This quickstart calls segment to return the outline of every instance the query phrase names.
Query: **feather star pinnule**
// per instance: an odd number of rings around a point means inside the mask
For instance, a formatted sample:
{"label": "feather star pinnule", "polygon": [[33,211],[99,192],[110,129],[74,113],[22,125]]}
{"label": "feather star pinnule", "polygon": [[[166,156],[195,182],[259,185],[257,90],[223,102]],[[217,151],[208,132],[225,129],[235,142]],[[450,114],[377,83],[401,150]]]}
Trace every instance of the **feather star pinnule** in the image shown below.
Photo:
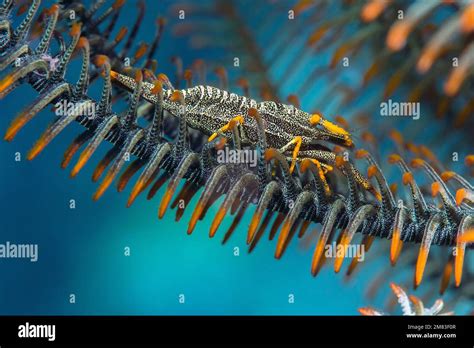
{"label": "feather star pinnule", "polygon": [[[455,312],[449,312],[441,313],[444,306],[444,303],[442,299],[437,299],[433,305],[429,308],[425,308],[423,302],[417,297],[413,295],[409,295],[399,286],[394,283],[391,283],[390,286],[395,295],[397,296],[398,302],[401,306],[403,315],[406,316],[424,315],[424,316],[447,315],[453,315]],[[358,308],[360,313],[365,316],[377,316],[390,315],[383,312],[375,309],[371,307]]]}

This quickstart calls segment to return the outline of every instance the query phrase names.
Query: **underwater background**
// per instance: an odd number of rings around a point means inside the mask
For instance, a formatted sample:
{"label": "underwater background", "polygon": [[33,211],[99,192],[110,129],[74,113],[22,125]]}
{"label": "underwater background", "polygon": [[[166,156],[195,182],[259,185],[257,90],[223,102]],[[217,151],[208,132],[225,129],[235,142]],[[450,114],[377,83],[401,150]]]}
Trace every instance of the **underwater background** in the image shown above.
{"label": "underwater background", "polygon": [[[215,238],[209,239],[208,230],[219,204],[215,204],[190,237],[185,232],[193,209],[187,209],[183,218],[177,223],[170,212],[159,220],[156,214],[165,186],[149,202],[141,195],[130,208],[126,209],[127,193],[118,194],[112,186],[98,202],[92,202],[92,195],[97,186],[90,179],[95,166],[89,165],[74,179],[69,178],[69,171],[59,167],[64,151],[81,129],[77,123],[66,128],[38,158],[31,162],[26,159],[27,152],[51,119],[51,110],[44,110],[12,143],[2,142],[0,146],[1,169],[0,174],[0,242],[39,244],[39,261],[0,259],[0,314],[97,315],[279,315],[358,315],[357,308],[369,305],[382,309],[390,296],[388,282],[412,275],[413,269],[399,265],[397,273],[388,277],[374,298],[367,299],[367,288],[381,269],[389,267],[389,259],[368,253],[359,273],[349,280],[326,266],[315,279],[309,274],[313,247],[306,249],[301,241],[293,241],[282,259],[277,261],[273,257],[276,241],[268,241],[265,235],[254,251],[248,255],[245,239],[252,209],[246,215],[228,242],[222,245],[223,228],[233,221],[229,216]],[[264,16],[266,6],[280,6],[283,19],[293,2],[233,1],[245,25],[251,30],[267,68],[267,73],[282,100],[292,93],[296,93],[308,75],[308,67],[329,62],[330,53],[301,54],[305,39],[303,33],[286,38],[281,18]],[[240,89],[231,82],[243,74],[250,79],[252,73],[232,67],[234,56],[247,58],[223,20],[210,24],[203,35],[214,44],[196,49],[188,35],[177,36],[171,29],[178,20],[175,1],[146,1],[146,14],[138,38],[151,41],[155,32],[154,21],[159,14],[169,18],[157,55],[159,71],[172,76],[174,69],[169,57],[180,56],[186,65],[199,59],[228,67],[231,90],[240,94]],[[472,151],[472,139],[464,141],[465,132],[446,129],[445,125],[431,121],[429,106],[422,104],[423,125],[413,130],[414,120],[384,120],[400,130],[415,133],[419,142],[428,141],[439,157],[446,157],[463,142],[461,154]],[[303,111],[321,110],[329,119],[341,111],[338,107],[338,96],[326,93],[332,81],[328,77],[319,79],[299,96]],[[30,86],[22,85],[1,103],[0,129],[5,130],[13,117],[37,95]],[[376,83],[356,101],[352,108],[367,108],[383,84]],[[132,26],[135,19],[136,1],[126,1],[120,24]],[[340,79],[349,85],[360,79],[363,71],[355,65],[340,74]],[[77,79],[80,63],[78,58],[66,74],[73,80]],[[93,162],[102,157],[109,148],[102,146],[94,156]],[[284,49],[275,60],[278,42],[286,41]],[[425,282],[418,291],[426,291],[433,283]],[[288,70],[297,60],[300,67],[287,74]],[[101,83],[94,83],[92,90],[100,91]],[[22,155],[21,161],[14,161],[17,151]],[[381,147],[379,153],[390,153],[390,149]],[[355,127],[354,135],[360,134],[362,127]],[[210,77],[208,83],[217,84],[217,79]],[[70,208],[70,199],[75,200],[75,209]],[[75,295],[75,303],[70,303],[70,294]],[[212,1],[204,1],[202,6],[212,5]],[[465,303],[454,309],[464,310]],[[206,17],[195,18],[206,23]],[[309,227],[320,231],[320,225]],[[372,53],[361,51],[362,56]]]}

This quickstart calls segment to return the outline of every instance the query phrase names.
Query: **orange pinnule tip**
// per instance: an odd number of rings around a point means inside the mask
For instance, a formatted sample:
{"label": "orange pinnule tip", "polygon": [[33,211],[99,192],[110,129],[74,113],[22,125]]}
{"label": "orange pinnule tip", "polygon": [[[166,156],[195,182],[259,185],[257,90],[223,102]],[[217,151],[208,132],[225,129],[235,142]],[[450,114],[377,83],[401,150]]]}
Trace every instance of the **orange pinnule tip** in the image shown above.
{"label": "orange pinnule tip", "polygon": [[294,106],[299,107],[300,103],[300,101],[298,97],[299,96],[293,95],[295,94],[291,94],[287,97],[287,101],[291,104],[296,105]]}
{"label": "orange pinnule tip", "polygon": [[216,150],[220,150],[224,149],[224,148],[227,143],[227,139],[223,137],[221,138],[220,138],[218,142],[217,142],[215,146]]}
{"label": "orange pinnule tip", "polygon": [[461,24],[461,28],[463,32],[468,33],[474,31],[474,4],[471,4],[465,8],[461,16],[460,20]]}
{"label": "orange pinnule tip", "polygon": [[366,131],[362,133],[362,140],[369,143],[373,143],[375,142],[375,138],[373,134],[367,131]]}
{"label": "orange pinnule tip", "polygon": [[421,55],[417,63],[417,69],[420,73],[424,73],[428,71],[431,67],[436,57],[438,52],[437,49],[433,48],[427,48]]}
{"label": "orange pinnule tip", "polygon": [[200,201],[198,201],[196,208],[193,213],[190,220],[187,231],[187,234],[191,234],[193,231],[197,222],[199,219],[204,209],[204,204]]}
{"label": "orange pinnule tip", "polygon": [[223,209],[221,206],[218,211],[212,223],[210,228],[209,235],[210,238],[214,237],[217,231],[217,230],[221,223],[226,213],[226,209]]}
{"label": "orange pinnule tip", "polygon": [[259,114],[256,108],[249,108],[248,110],[248,114],[249,116],[254,118],[257,117],[258,113]]}
{"label": "orange pinnule tip", "polygon": [[80,35],[81,31],[81,24],[76,22],[75,24],[74,22],[71,28],[70,35],[74,37]]}
{"label": "orange pinnule tip", "polygon": [[179,91],[177,90],[173,92],[170,98],[171,101],[176,102],[181,101],[182,99],[182,93]]}
{"label": "orange pinnule tip", "polygon": [[98,67],[100,67],[108,63],[109,63],[109,58],[105,55],[96,55],[94,59],[94,64]]}
{"label": "orange pinnule tip", "polygon": [[325,34],[330,28],[331,26],[328,24],[322,24],[320,27],[313,31],[307,41],[308,46],[309,45],[313,45],[317,43]]}
{"label": "orange pinnule tip", "polygon": [[363,149],[358,149],[360,150],[356,150],[355,155],[356,158],[359,159],[367,157],[369,154],[367,150]]}
{"label": "orange pinnule tip", "polygon": [[370,22],[374,20],[380,15],[384,8],[384,6],[383,2],[377,1],[371,1],[367,3],[366,3],[362,9],[361,13],[361,17],[364,22]]}
{"label": "orange pinnule tip", "polygon": [[84,152],[81,153],[78,160],[76,164],[71,171],[70,175],[72,178],[75,177],[87,162],[91,156],[92,154],[91,150],[89,149],[85,149]]}
{"label": "orange pinnule tip", "polygon": [[29,160],[32,160],[44,149],[47,144],[44,137],[41,137],[36,143],[30,151],[27,156],[28,161]]}
{"label": "orange pinnule tip", "polygon": [[345,162],[345,160],[343,156],[340,156],[336,155],[335,159],[335,163],[336,167],[341,168],[344,166]]}
{"label": "orange pinnule tip", "polygon": [[391,192],[394,194],[396,194],[398,187],[397,183],[391,183],[389,187]]}
{"label": "orange pinnule tip", "polygon": [[135,200],[138,195],[141,191],[145,183],[141,180],[139,180],[134,187],[128,199],[127,204],[127,208],[130,207]]}
{"label": "orange pinnule tip", "polygon": [[395,228],[393,233],[390,250],[390,261],[393,266],[396,262],[399,254],[399,249],[401,248],[401,244],[402,242],[400,238],[400,230],[397,228]]}
{"label": "orange pinnule tip", "polygon": [[157,78],[162,81],[162,82],[167,83],[169,80],[166,74],[162,73],[161,73],[159,74],[158,74]]}
{"label": "orange pinnule tip", "polygon": [[309,166],[312,161],[310,159],[306,158],[302,160],[300,164],[300,170],[302,173],[306,172]]}
{"label": "orange pinnule tip", "polygon": [[349,235],[348,236],[347,231],[345,231],[342,237],[338,246],[337,247],[338,251],[339,249],[343,252],[338,252],[335,261],[334,265],[334,269],[335,273],[339,273],[343,263],[345,255],[346,246],[350,243],[351,239]]}
{"label": "orange pinnule tip", "polygon": [[455,249],[456,253],[455,259],[454,261],[455,265],[454,269],[455,281],[455,286],[458,287],[460,286],[462,278],[463,264],[464,263],[465,245],[460,245],[458,244]]}
{"label": "orange pinnule tip", "polygon": [[464,69],[458,68],[459,69],[452,70],[452,71],[443,86],[445,94],[449,96],[453,96],[456,95],[465,79],[466,75]]}
{"label": "orange pinnule tip", "polygon": [[214,71],[219,77],[222,77],[226,76],[227,73],[225,68],[221,66],[217,67],[216,67]]}
{"label": "orange pinnule tip", "polygon": [[274,158],[277,152],[277,150],[273,148],[269,148],[265,150],[264,157],[266,161],[269,161]]}
{"label": "orange pinnule tip", "polygon": [[258,227],[262,216],[262,212],[258,211],[256,211],[252,218],[249,228],[247,236],[247,244],[249,244],[253,239],[256,231]]}
{"label": "orange pinnule tip", "polygon": [[410,162],[411,166],[415,168],[419,168],[423,166],[424,164],[424,160],[419,158],[416,158],[414,159]]}
{"label": "orange pinnule tip", "polygon": [[359,308],[358,311],[361,315],[366,316],[373,316],[377,314],[376,310],[370,307],[361,307],[363,308]]}
{"label": "orange pinnule tip", "polygon": [[334,120],[342,126],[346,128],[349,128],[349,124],[346,119],[342,116],[340,115],[338,115],[334,117]]}
{"label": "orange pinnule tip", "polygon": [[421,246],[420,249],[417,260],[415,274],[415,287],[419,286],[422,280],[428,256],[428,251],[425,247]]}
{"label": "orange pinnule tip", "polygon": [[136,68],[129,66],[127,66],[123,68],[123,73],[121,74],[129,76],[133,73],[135,72]]}
{"label": "orange pinnule tip", "polygon": [[141,58],[146,52],[148,48],[148,44],[144,43],[142,43],[137,50],[134,56],[135,59],[137,60]]}
{"label": "orange pinnule tip", "polygon": [[435,156],[431,150],[426,146],[424,145],[420,145],[419,148],[422,155],[430,159],[431,159],[435,158]]}
{"label": "orange pinnule tip", "polygon": [[436,197],[438,194],[440,190],[441,185],[440,182],[436,181],[437,182],[433,182],[431,186],[432,196],[432,197]]}
{"label": "orange pinnule tip", "polygon": [[22,128],[26,123],[26,119],[25,118],[20,116],[21,117],[19,117],[13,121],[7,130],[4,137],[4,140],[8,141],[12,141],[16,135]]}
{"label": "orange pinnule tip", "polygon": [[392,129],[389,134],[390,138],[395,141],[395,142],[399,144],[403,143],[403,137],[401,133],[398,130]]}
{"label": "orange pinnule tip", "polygon": [[119,74],[118,73],[114,71],[110,71],[110,77],[113,79],[117,79]]}
{"label": "orange pinnule tip", "polygon": [[73,169],[72,169],[70,173],[70,177],[73,178],[79,173],[79,168],[77,163]]}
{"label": "orange pinnule tip", "polygon": [[260,95],[261,99],[265,101],[268,100],[272,100],[272,93],[268,87],[262,87],[260,91]]}
{"label": "orange pinnule tip", "polygon": [[321,262],[321,259],[323,255],[324,247],[326,243],[327,242],[320,237],[320,239],[319,239],[313,255],[311,267],[311,273],[314,277],[318,272],[319,266]]}
{"label": "orange pinnule tip", "polygon": [[310,117],[309,122],[311,125],[315,125],[319,123],[320,122],[322,117],[318,114],[316,113],[314,114]]}
{"label": "orange pinnule tip", "polygon": [[45,11],[46,15],[51,16],[55,14],[55,13],[59,11],[59,5],[57,4],[53,4],[50,8]]}
{"label": "orange pinnule tip", "polygon": [[[31,32],[31,38],[34,39],[38,38],[42,33],[42,26],[40,22],[38,22],[40,21],[36,22],[31,26],[33,26]],[[39,15],[41,16],[45,13],[47,13],[47,10],[43,10],[43,12]]]}
{"label": "orange pinnule tip", "polygon": [[367,174],[369,179],[373,177],[376,174],[377,170],[377,169],[375,165],[372,165],[368,167]]}
{"label": "orange pinnule tip", "polygon": [[192,78],[192,70],[190,69],[186,69],[184,72],[184,79],[189,80],[193,79]]}
{"label": "orange pinnule tip", "polygon": [[441,174],[441,179],[445,182],[447,182],[455,176],[457,174],[453,171],[446,171]]}
{"label": "orange pinnule tip", "polygon": [[138,83],[143,81],[143,74],[141,70],[142,69],[138,69],[135,74],[135,82]]}
{"label": "orange pinnule tip", "polygon": [[413,183],[413,174],[410,172],[405,172],[402,176],[402,181],[404,185],[407,185]]}
{"label": "orange pinnule tip", "polygon": [[396,284],[392,282],[390,282],[390,287],[392,291],[396,296],[400,295],[400,294],[405,291],[402,288]]}
{"label": "orange pinnule tip", "polygon": [[153,70],[152,70],[145,68],[143,69],[142,70],[143,74],[143,78],[146,80],[150,80],[155,78]]}
{"label": "orange pinnule tip", "polygon": [[338,153],[340,153],[344,151],[344,148],[340,146],[336,145],[333,148],[333,152]]}
{"label": "orange pinnule tip", "polygon": [[289,233],[291,226],[291,225],[288,219],[284,222],[284,223],[278,239],[277,246],[275,253],[275,258],[279,259],[282,256],[284,247],[286,243]]}
{"label": "orange pinnule tip", "polygon": [[113,10],[116,10],[120,8],[124,5],[125,1],[126,0],[116,0],[112,5]]}
{"label": "orange pinnule tip", "polygon": [[369,191],[374,195],[376,199],[380,202],[382,201],[382,197],[381,193],[373,188]]}
{"label": "orange pinnule tip", "polygon": [[193,67],[198,68],[200,68],[205,65],[205,63],[203,59],[196,59],[193,63]]}
{"label": "orange pinnule tip", "polygon": [[459,206],[461,205],[463,201],[466,197],[467,196],[467,192],[465,188],[462,188],[456,191],[456,198],[455,196],[456,201],[456,205]]}
{"label": "orange pinnule tip", "polygon": [[249,83],[247,79],[241,77],[241,78],[238,79],[236,83],[239,87],[246,88],[248,88],[249,87]]}
{"label": "orange pinnule tip", "polygon": [[409,24],[402,21],[392,26],[388,32],[386,40],[386,44],[389,49],[393,51],[397,51],[403,48],[406,44],[406,40],[410,32],[411,28]]}
{"label": "orange pinnule tip", "polygon": [[294,7],[294,12],[296,16],[309,8],[313,5],[312,1],[306,0],[301,0],[297,2]]}
{"label": "orange pinnule tip", "polygon": [[81,145],[80,142],[76,141],[75,140],[65,152],[64,151],[63,159],[60,166],[61,166],[62,169],[65,169],[69,164],[72,158],[77,151]]}
{"label": "orange pinnule tip", "polygon": [[86,37],[81,37],[78,42],[76,47],[79,48],[85,48],[89,46],[89,42]]}
{"label": "orange pinnule tip", "polygon": [[126,27],[121,27],[115,38],[115,42],[119,42],[124,38],[128,31],[128,28]]}
{"label": "orange pinnule tip", "polygon": [[28,3],[25,3],[19,7],[17,11],[17,16],[19,16],[26,12],[29,6],[28,7]]}
{"label": "orange pinnule tip", "polygon": [[156,94],[160,93],[161,91],[162,93],[162,82],[158,80],[157,79],[154,83],[154,85],[152,89],[151,88],[151,93]]}
{"label": "orange pinnule tip", "polygon": [[164,215],[166,211],[173,194],[174,190],[173,192],[172,188],[168,187],[166,190],[160,205],[158,213],[158,217],[161,219]]}
{"label": "orange pinnule tip", "polygon": [[402,159],[400,155],[396,154],[392,154],[388,156],[388,161],[390,164],[394,164],[400,162]]}
{"label": "orange pinnule tip", "polygon": [[447,262],[444,269],[441,282],[440,289],[439,291],[441,295],[444,294],[444,293],[448,286],[450,281],[451,275],[453,271],[453,266],[452,262]]}
{"label": "orange pinnule tip", "polygon": [[107,175],[106,177],[100,185],[94,195],[93,198],[94,201],[97,201],[103,194],[110,185],[113,179],[113,176],[111,175]]}
{"label": "orange pinnule tip", "polygon": [[419,148],[414,144],[410,142],[407,142],[405,145],[406,149],[407,149],[415,154],[419,154],[420,152]]}
{"label": "orange pinnule tip", "polygon": [[408,295],[409,299],[415,306],[419,306],[421,304],[421,300],[417,297],[413,295]]}
{"label": "orange pinnule tip", "polygon": [[468,166],[473,166],[474,164],[474,154],[470,155],[467,155],[465,159],[465,165]]}
{"label": "orange pinnule tip", "polygon": [[166,23],[166,19],[163,17],[158,17],[156,21],[157,25],[160,26],[164,26]]}
{"label": "orange pinnule tip", "polygon": [[14,81],[13,75],[9,74],[1,81],[0,82],[0,92],[2,92],[6,90],[7,88],[11,86]]}

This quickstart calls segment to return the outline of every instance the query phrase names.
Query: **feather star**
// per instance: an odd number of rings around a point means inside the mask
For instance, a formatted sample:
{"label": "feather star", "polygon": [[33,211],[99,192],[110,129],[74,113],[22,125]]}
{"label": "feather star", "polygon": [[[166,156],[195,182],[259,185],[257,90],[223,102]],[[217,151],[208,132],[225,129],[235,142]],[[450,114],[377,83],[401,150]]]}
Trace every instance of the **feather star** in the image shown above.
{"label": "feather star", "polygon": [[[437,299],[433,305],[433,306],[429,308],[425,308],[422,301],[417,297],[413,295],[409,295],[399,286],[393,283],[390,284],[392,290],[397,297],[399,303],[402,309],[403,316],[409,316],[422,315],[426,316],[443,315],[453,315],[453,312],[440,313],[444,306],[444,303],[442,299]],[[370,307],[364,307],[359,309],[359,311],[362,315],[369,316],[378,316],[389,315]]]}

